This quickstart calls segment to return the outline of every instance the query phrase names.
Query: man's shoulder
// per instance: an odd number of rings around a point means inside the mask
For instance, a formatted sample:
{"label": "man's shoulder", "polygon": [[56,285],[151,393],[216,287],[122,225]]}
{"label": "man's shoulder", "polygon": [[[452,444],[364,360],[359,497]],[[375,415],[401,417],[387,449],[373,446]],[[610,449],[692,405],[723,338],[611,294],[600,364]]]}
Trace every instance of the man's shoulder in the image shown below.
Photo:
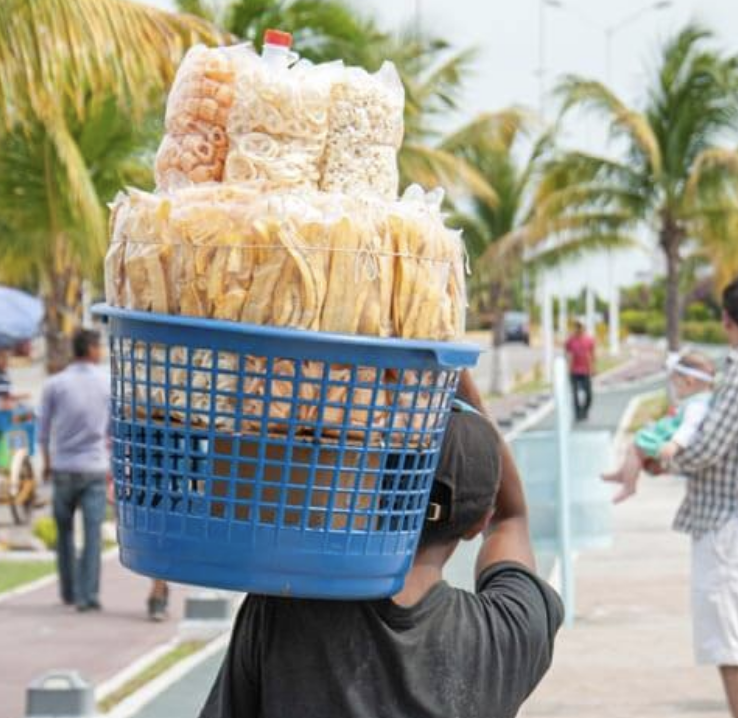
{"label": "man's shoulder", "polygon": [[478,577],[476,590],[479,601],[486,604],[492,599],[499,599],[503,602],[512,601],[521,606],[527,606],[531,609],[548,615],[553,624],[559,625],[563,619],[563,604],[557,592],[545,581],[519,562],[505,561],[487,567]]}

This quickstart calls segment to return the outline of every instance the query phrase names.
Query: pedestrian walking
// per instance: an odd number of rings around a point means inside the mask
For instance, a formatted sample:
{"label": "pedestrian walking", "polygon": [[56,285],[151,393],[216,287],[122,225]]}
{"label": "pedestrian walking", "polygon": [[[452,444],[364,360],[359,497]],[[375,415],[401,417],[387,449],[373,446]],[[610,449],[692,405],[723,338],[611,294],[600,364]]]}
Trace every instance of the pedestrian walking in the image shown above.
{"label": "pedestrian walking", "polygon": [[[57,561],[61,599],[66,604],[75,605],[80,612],[100,609],[99,594],[101,555],[101,528],[106,508],[106,474],[108,470],[109,380],[98,365],[101,357],[100,334],[94,331],[80,330],[73,338],[74,361],[63,371],[48,380],[43,388],[40,412],[39,439],[44,465],[44,478],[53,484],[53,513],[57,528]],[[73,528],[77,508],[83,513],[84,543],[79,561],[75,554]]]}
{"label": "pedestrian walking", "polygon": [[578,421],[587,420],[593,399],[592,384],[592,379],[595,370],[596,346],[594,338],[587,334],[583,323],[579,319],[575,323],[574,333],[567,340],[565,346],[569,369],[574,405],[575,419]]}
{"label": "pedestrian walking", "polygon": [[723,292],[723,323],[731,346],[723,380],[715,392],[711,407],[696,438],[678,452],[669,465],[671,471],[687,477],[687,492],[674,523],[674,528],[692,536],[691,584],[694,646],[697,663],[718,666],[733,718],[738,718],[738,278]]}
{"label": "pedestrian walking", "polygon": [[[536,576],[528,530],[527,511],[521,483],[510,453],[493,426],[482,414],[479,395],[466,375],[459,398],[452,411],[417,555],[400,593],[389,599],[364,601],[326,601],[249,595],[241,606],[227,655],[200,718],[283,718],[370,718],[391,717],[434,718],[494,716],[512,718],[551,664],[554,638],[563,618],[563,607],[556,593]],[[442,570],[461,540],[469,540],[482,533],[485,537],[476,562],[476,594],[453,588],[442,580]]]}
{"label": "pedestrian walking", "polygon": [[147,601],[147,611],[149,619],[155,622],[165,621],[168,616],[168,609],[169,589],[168,585],[165,581],[158,579],[153,579],[149,595]]}

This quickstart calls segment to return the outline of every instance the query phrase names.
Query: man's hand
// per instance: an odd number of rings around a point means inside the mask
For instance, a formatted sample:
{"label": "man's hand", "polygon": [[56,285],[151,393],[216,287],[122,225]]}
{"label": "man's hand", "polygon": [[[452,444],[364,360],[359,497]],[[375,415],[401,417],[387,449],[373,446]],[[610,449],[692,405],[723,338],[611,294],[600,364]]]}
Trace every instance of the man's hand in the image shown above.
{"label": "man's hand", "polygon": [[50,454],[48,447],[44,445],[41,452],[42,456],[42,464],[43,468],[42,473],[43,481],[47,484],[51,482],[52,478],[52,472]]}
{"label": "man's hand", "polygon": [[680,445],[672,441],[665,444],[661,449],[659,453],[659,458],[664,462],[668,463],[671,459],[675,457],[681,449]]}
{"label": "man's hand", "polygon": [[649,475],[656,476],[661,475],[667,473],[664,467],[659,460],[651,457],[647,457],[643,463],[643,468]]}

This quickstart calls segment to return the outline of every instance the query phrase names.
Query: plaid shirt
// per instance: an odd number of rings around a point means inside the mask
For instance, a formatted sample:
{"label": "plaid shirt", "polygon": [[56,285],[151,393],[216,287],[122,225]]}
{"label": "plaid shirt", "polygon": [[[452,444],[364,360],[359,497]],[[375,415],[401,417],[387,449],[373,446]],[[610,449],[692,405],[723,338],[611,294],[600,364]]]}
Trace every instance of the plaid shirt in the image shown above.
{"label": "plaid shirt", "polygon": [[738,349],[733,349],[728,357],[724,378],[715,394],[712,406],[698,434],[688,447],[679,452],[669,467],[674,471],[688,477],[687,494],[674,520],[674,528],[698,538],[709,531],[718,529],[733,516],[738,514]]}

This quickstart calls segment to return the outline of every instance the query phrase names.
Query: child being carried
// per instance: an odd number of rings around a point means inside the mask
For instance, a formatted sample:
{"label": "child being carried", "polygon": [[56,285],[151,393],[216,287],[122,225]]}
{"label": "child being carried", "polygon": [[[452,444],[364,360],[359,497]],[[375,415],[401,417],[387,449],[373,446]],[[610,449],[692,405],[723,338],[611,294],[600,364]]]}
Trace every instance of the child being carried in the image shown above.
{"label": "child being carried", "polygon": [[677,410],[642,428],[636,433],[633,443],[629,446],[622,464],[616,471],[602,476],[603,480],[622,484],[622,489],[614,498],[615,503],[620,503],[635,493],[640,472],[651,464],[668,461],[693,441],[709,409],[715,377],[715,366],[709,358],[697,352],[690,352],[680,357],[670,369],[670,379],[678,404]]}

